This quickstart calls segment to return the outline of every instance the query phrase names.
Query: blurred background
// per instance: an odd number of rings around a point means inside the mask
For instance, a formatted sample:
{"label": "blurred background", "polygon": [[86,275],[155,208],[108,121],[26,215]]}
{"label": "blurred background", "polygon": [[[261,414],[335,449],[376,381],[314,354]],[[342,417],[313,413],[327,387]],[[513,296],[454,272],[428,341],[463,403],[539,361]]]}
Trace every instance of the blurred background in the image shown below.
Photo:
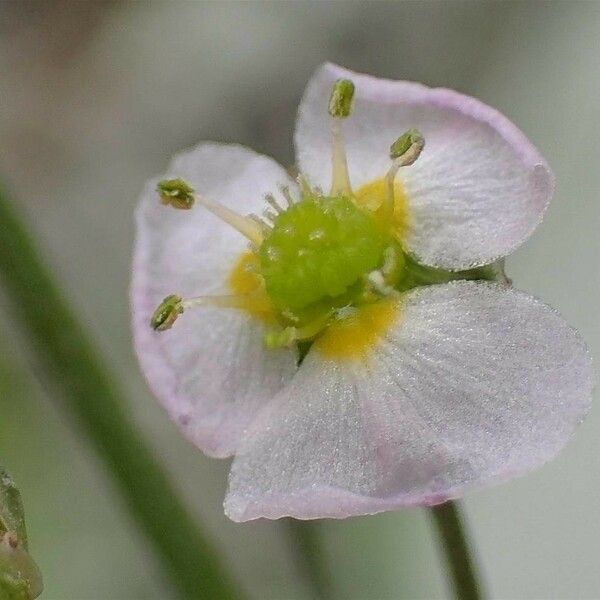
{"label": "blurred background", "polygon": [[[0,177],[9,185],[50,264],[128,392],[131,411],[191,509],[206,526],[237,576],[254,599],[310,599],[310,593],[291,550],[287,522],[230,523],[221,508],[229,462],[208,459],[183,440],[146,388],[131,348],[128,295],[134,205],[145,179],[163,170],[172,154],[201,140],[237,141],[292,165],[292,136],[296,107],[312,69],[327,59],[375,75],[455,88],[499,108],[523,129],[546,156],[557,174],[557,193],[546,219],[533,238],[508,261],[508,272],[517,285],[556,307],[584,336],[600,361],[598,310],[600,306],[598,176],[600,137],[600,3],[592,1],[456,2],[268,2],[4,0],[0,2]],[[32,553],[44,573],[46,600],[132,600],[174,597],[149,546],[134,526],[111,482],[83,436],[49,396],[29,365],[26,345],[12,326],[4,300],[0,315],[0,460],[19,484],[25,501]],[[493,598],[600,598],[600,412],[595,409],[560,458],[526,478],[469,497],[464,504]],[[442,598],[445,585],[426,513],[418,509],[322,524],[328,566],[340,599]]]}

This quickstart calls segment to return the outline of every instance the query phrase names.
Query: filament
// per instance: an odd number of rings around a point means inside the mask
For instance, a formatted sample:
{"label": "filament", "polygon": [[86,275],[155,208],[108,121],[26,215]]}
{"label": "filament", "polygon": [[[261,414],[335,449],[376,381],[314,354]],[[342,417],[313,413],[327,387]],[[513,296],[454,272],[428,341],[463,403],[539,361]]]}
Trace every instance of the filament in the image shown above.
{"label": "filament", "polygon": [[231,226],[251,241],[257,248],[261,245],[264,239],[262,230],[259,224],[249,217],[245,217],[230,209],[222,205],[212,201],[198,194],[195,199],[208,210],[223,221]]}
{"label": "filament", "polygon": [[332,123],[332,172],[331,195],[334,196],[340,195],[351,196],[352,192],[348,170],[346,154],[341,125],[341,118],[334,117]]}

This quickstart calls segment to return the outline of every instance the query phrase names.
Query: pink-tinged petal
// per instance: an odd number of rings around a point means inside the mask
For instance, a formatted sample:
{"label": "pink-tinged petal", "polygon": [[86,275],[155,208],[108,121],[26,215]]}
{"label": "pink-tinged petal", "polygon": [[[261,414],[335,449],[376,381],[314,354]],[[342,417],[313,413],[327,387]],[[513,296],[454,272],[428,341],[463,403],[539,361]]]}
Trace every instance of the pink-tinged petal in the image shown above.
{"label": "pink-tinged petal", "polygon": [[321,355],[314,347],[295,376],[254,421],[233,462],[225,508],[232,520],[241,521],[262,517],[339,518],[383,511],[411,505],[433,505],[462,495],[467,491],[521,475],[551,459],[564,446],[589,409],[594,378],[586,345],[555,311],[528,295],[497,284],[456,282],[448,284],[415,289],[401,299],[394,323],[366,360],[339,362]]}
{"label": "pink-tinged petal", "polygon": [[298,166],[311,182],[327,190],[331,180],[330,118],[327,112],[327,101],[333,82],[340,78],[351,78],[356,86],[354,110],[343,126],[347,149],[350,178],[354,189],[384,176],[391,164],[388,156],[390,143],[410,127],[420,129],[426,141],[424,152],[412,166],[401,169],[398,175],[407,195],[409,226],[404,242],[406,247],[422,263],[451,270],[458,270],[490,263],[509,254],[526,240],[540,222],[552,196],[554,185],[553,176],[545,160],[520,130],[499,112],[475,99],[447,89],[433,89],[417,83],[386,80],[352,72],[332,64],[325,64],[316,71],[309,83],[300,106],[295,138]]}
{"label": "pink-tinged petal", "polygon": [[[242,311],[199,307],[186,311],[169,331],[153,332],[149,323],[153,311],[164,297],[173,292],[184,297],[231,293],[226,282],[230,271],[247,247],[247,239],[198,205],[190,210],[179,210],[161,205],[156,190],[157,178],[148,183],[140,200],[136,216],[137,230],[132,279],[132,304],[135,347],[144,373],[154,393],[189,439],[209,455],[223,457],[235,452],[240,436],[259,408],[275,394],[296,370],[296,353],[290,350],[266,350],[262,342],[263,328],[259,322]],[[243,214],[262,212],[265,193],[277,191],[277,184],[291,184],[285,170],[271,159],[239,146],[206,143],[175,157],[163,178],[182,177],[200,193]]]}

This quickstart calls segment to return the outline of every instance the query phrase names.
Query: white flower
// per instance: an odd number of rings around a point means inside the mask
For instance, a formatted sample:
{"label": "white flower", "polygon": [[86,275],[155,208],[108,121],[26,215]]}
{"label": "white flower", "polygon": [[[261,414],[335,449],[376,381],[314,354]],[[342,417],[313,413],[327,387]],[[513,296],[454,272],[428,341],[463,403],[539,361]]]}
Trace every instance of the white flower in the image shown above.
{"label": "white flower", "polygon": [[[344,517],[421,504],[435,504],[527,472],[552,458],[564,445],[589,408],[593,377],[586,345],[553,309],[499,281],[483,281],[502,271],[498,262],[524,242],[540,222],[553,192],[553,179],[546,162],[521,132],[502,115],[478,101],[452,91],[372,78],[326,64],[312,77],[300,107],[295,138],[301,189],[275,161],[238,146],[204,143],[174,159],[165,177],[185,181],[207,209],[175,210],[159,202],[155,179],[147,185],[138,210],[132,293],[135,346],[151,388],[187,437],[207,454],[218,457],[234,455],[225,509],[231,519]],[[351,117],[328,115],[327,100],[336,80],[352,80],[356,89]],[[389,146],[400,133],[415,128],[424,136],[425,149],[416,131],[391,162]],[[174,292],[152,323],[164,332],[152,331],[148,323],[161,299]],[[262,213],[268,194],[267,222],[241,216]],[[176,205],[177,191],[170,188],[162,201]],[[191,207],[186,187],[177,208]]]}

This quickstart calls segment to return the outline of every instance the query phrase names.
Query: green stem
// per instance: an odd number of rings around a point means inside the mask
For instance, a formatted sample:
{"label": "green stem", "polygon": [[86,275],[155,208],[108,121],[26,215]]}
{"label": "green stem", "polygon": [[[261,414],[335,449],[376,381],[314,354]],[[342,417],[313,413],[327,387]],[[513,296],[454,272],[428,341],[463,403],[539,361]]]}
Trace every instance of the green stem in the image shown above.
{"label": "green stem", "polygon": [[4,193],[0,189],[0,275],[16,315],[49,379],[62,394],[64,408],[78,423],[110,473],[136,521],[154,547],[173,583],[183,598],[215,600],[240,598],[205,535],[183,505],[171,483],[125,409],[126,403],[109,370],[91,343],[86,332],[59,290],[28,233]]}
{"label": "green stem", "polygon": [[288,519],[287,524],[289,528],[293,551],[297,560],[298,567],[305,579],[310,585],[312,592],[311,596],[317,600],[330,600],[333,595],[333,591],[326,564],[319,533],[319,523],[315,521],[302,521],[294,519]]}
{"label": "green stem", "polygon": [[438,532],[448,571],[448,575],[454,591],[454,595],[457,600],[481,600],[484,596],[476,571],[476,566],[470,549],[465,526],[457,502],[449,501],[445,503],[431,507],[429,511],[431,515]]}

